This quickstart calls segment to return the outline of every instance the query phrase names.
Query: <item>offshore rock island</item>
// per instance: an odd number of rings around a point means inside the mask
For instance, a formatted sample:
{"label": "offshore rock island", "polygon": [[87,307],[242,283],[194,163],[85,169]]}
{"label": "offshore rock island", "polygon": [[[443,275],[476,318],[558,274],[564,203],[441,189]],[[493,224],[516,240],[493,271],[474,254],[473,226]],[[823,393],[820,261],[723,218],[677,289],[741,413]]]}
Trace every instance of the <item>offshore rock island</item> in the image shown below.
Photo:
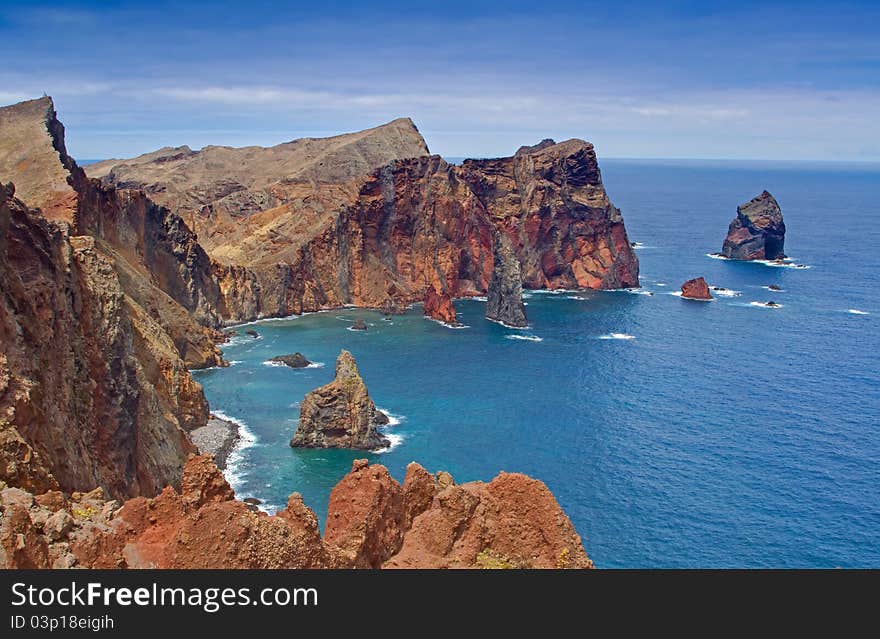
{"label": "offshore rock island", "polygon": [[[496,270],[496,244],[505,246],[501,302],[514,310],[523,306],[516,288],[617,288],[638,286],[638,264],[619,212],[605,194],[593,146],[578,139],[521,148],[512,158],[467,161],[459,168],[431,154],[413,122],[404,118],[370,130],[323,139],[302,139],[270,148],[163,149],[132,160],[101,162],[83,171],[68,154],[52,99],[45,97],[0,109],[0,567],[438,567],[443,566],[588,567],[592,565],[567,517],[542,482],[505,472],[489,483],[455,484],[414,471],[402,488],[380,467],[358,463],[334,491],[323,541],[314,515],[294,493],[286,509],[271,517],[238,500],[209,456],[193,457],[213,420],[202,389],[188,371],[226,365],[219,349],[223,325],[351,305],[398,313],[434,294],[432,315],[453,320],[452,298],[486,295]],[[370,449],[384,442],[374,425],[382,421],[364,388],[367,409],[346,443]],[[230,453],[226,444],[206,435],[218,457]]]}
{"label": "offshore rock island", "polygon": [[766,190],[753,199],[737,207],[737,215],[731,223],[720,254],[728,259],[747,260],[783,260],[786,256],[784,252],[785,226],[780,208],[775,198]]}

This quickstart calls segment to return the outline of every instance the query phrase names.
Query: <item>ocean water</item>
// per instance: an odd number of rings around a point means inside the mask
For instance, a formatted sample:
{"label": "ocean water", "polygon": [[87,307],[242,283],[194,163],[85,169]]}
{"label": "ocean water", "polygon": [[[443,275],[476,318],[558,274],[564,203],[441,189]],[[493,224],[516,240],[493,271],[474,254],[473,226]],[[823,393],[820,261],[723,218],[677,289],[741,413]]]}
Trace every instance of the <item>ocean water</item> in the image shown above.
{"label": "ocean water", "polygon": [[[624,214],[631,239],[640,242],[642,291],[531,293],[528,297],[529,330],[513,331],[483,320],[484,303],[470,299],[455,302],[466,329],[452,330],[422,317],[418,307],[388,323],[376,312],[349,309],[254,324],[260,338],[240,337],[224,349],[233,367],[198,372],[213,410],[244,421],[252,438],[235,455],[230,475],[238,494],[263,499],[268,509],[283,507],[290,492],[299,491],[323,520],[330,490],[363,452],[290,449],[303,394],[332,379],[334,359],[342,347],[353,352],[376,405],[398,417],[391,451],[366,455],[402,481],[408,461],[415,460],[430,470],[449,470],[459,482],[490,479],[502,470],[524,472],[546,482],[581,534],[588,553],[600,567],[880,567],[880,296],[878,292],[880,233],[880,169],[874,166],[753,163],[602,161],[607,190]],[[767,188],[779,199],[787,225],[786,250],[803,269],[713,260],[705,254],[719,250],[736,206]],[[684,280],[700,275],[731,292],[708,303],[688,301],[672,295]],[[271,356],[299,351],[325,366],[299,370],[264,365]],[[368,332],[347,331],[355,317],[369,322]],[[780,308],[759,306],[772,299]]]}

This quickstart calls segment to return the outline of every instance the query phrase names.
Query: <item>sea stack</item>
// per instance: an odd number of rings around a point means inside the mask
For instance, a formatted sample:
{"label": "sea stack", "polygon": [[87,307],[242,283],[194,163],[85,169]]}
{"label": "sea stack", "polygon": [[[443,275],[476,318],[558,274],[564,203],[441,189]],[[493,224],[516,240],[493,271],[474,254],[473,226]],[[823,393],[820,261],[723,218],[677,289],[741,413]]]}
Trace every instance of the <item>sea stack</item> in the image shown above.
{"label": "sea stack", "polygon": [[499,322],[507,326],[521,328],[528,327],[528,322],[522,297],[522,281],[520,264],[517,258],[510,240],[504,233],[500,232],[496,234],[494,246],[494,266],[491,280],[488,289],[486,312],[487,319]]}
{"label": "sea stack", "polygon": [[703,277],[699,277],[686,281],[681,288],[682,298],[707,301],[713,299],[707,283]]}
{"label": "sea stack", "polygon": [[453,326],[459,325],[456,313],[451,296],[447,293],[438,290],[432,286],[426,292],[424,303],[424,315],[433,319],[444,323]]}
{"label": "sea stack", "polygon": [[774,197],[766,189],[760,195],[737,207],[737,217],[730,223],[727,236],[724,242],[721,255],[727,258],[741,260],[777,260],[785,258],[784,247],[785,226],[780,208]]}
{"label": "sea stack", "polygon": [[337,359],[334,381],[307,394],[300,404],[300,416],[299,425],[290,443],[291,447],[327,448],[378,449],[390,446],[390,441],[378,432],[376,426],[378,412],[359,373],[355,358],[347,351],[343,349]]}

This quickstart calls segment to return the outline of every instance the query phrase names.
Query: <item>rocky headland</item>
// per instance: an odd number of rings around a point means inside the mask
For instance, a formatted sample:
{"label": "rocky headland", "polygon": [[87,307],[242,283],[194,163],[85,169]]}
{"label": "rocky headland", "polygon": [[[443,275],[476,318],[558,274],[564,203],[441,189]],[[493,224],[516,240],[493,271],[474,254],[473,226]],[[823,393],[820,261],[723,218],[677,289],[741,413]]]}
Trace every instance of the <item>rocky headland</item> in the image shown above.
{"label": "rocky headland", "polygon": [[383,415],[377,418],[377,410],[360,375],[355,359],[350,352],[342,350],[336,361],[335,376],[333,381],[307,394],[300,404],[300,417],[297,429],[290,443],[291,447],[328,448],[348,448],[372,450],[388,447],[391,442],[377,430],[377,423],[388,419]]}
{"label": "rocky headland", "polygon": [[[381,467],[358,465],[336,489],[353,491],[347,507],[334,506],[322,541],[314,514],[293,494],[287,508],[272,518],[233,498],[232,491],[208,456],[186,459],[198,450],[210,451],[222,465],[238,434],[232,424],[211,417],[204,393],[188,369],[225,365],[219,349],[224,324],[350,305],[400,312],[432,290],[450,298],[486,294],[495,268],[495,238],[506,237],[528,286],[607,288],[638,285],[638,267],[619,212],[607,199],[592,146],[579,140],[525,147],[510,158],[470,161],[458,168],[429,153],[411,120],[399,120],[358,134],[297,141],[271,149],[168,149],[133,160],[89,166],[90,178],[66,152],[63,127],[49,97],[0,108],[0,446],[0,565],[11,567],[189,567],[460,566],[587,567],[590,563],[566,516],[541,482],[505,473],[488,484],[455,485],[447,475],[420,485],[412,498]],[[336,380],[304,399],[302,445],[337,445],[369,449],[389,443],[375,428],[385,417],[374,408],[352,357],[339,357]],[[375,485],[388,497],[353,507]],[[540,504],[540,519],[522,504]],[[429,512],[434,524],[415,525]]]}
{"label": "rocky headland", "polygon": [[766,190],[753,199],[737,207],[737,215],[730,224],[721,253],[725,258],[741,260],[780,260],[786,257],[784,253],[785,226],[780,208],[775,198]]}

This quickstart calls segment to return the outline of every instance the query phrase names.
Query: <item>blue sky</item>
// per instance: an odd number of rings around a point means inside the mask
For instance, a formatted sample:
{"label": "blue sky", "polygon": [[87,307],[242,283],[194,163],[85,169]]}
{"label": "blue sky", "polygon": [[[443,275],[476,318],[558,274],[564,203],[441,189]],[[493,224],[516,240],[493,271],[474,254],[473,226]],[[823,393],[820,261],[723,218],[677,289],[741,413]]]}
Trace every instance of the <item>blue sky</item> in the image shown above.
{"label": "blue sky", "polygon": [[414,118],[433,152],[451,156],[502,156],[544,137],[589,139],[601,156],[853,160],[880,161],[880,3],[674,2],[518,2],[315,2],[311,3],[247,2],[1,2],[0,9],[0,104],[49,93],[68,129],[68,147],[79,159],[129,156],[166,145],[273,144],[305,135],[326,135],[368,127],[403,115]]}

